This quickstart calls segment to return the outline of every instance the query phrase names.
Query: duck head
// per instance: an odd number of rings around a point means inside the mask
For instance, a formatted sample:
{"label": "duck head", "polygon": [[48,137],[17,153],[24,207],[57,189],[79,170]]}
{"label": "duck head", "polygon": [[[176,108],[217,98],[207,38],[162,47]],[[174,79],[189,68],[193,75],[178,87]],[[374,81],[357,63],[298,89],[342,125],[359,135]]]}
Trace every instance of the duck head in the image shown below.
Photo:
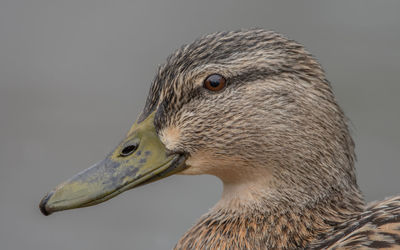
{"label": "duck head", "polygon": [[102,161],[61,184],[43,198],[40,204],[41,211],[47,215],[56,211],[93,205],[109,199],[126,190],[175,174],[209,174],[217,176],[224,182],[224,197],[237,196],[244,190],[291,190],[292,197],[305,202],[308,197],[320,196],[332,190],[358,190],[354,172],[354,145],[349,133],[343,113],[336,103],[330,86],[319,64],[300,44],[274,32],[256,29],[243,31],[213,33],[179,49],[167,59],[166,63],[160,67],[151,86],[144,110],[120,144]]}

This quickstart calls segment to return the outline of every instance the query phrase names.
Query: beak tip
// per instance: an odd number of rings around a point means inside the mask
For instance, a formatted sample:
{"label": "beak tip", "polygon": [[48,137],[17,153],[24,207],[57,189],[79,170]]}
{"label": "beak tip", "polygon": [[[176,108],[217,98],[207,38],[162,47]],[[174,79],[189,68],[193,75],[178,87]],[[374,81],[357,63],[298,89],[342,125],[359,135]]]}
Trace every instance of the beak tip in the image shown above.
{"label": "beak tip", "polygon": [[40,202],[39,207],[40,210],[43,215],[47,216],[51,214],[52,212],[48,210],[46,206],[48,201],[51,197],[53,194],[53,192],[49,192],[51,193],[46,194]]}

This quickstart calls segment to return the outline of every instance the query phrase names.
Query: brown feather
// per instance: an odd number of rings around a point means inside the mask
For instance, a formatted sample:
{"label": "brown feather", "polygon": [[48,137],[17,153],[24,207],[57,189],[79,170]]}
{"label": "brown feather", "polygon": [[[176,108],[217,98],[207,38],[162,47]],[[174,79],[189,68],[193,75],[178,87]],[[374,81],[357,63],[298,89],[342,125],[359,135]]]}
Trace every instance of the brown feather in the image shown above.
{"label": "brown feather", "polygon": [[400,249],[400,195],[392,198],[369,205],[362,213],[347,221],[342,224],[327,237],[312,245],[311,248],[344,249],[360,249],[364,248],[373,249]]}
{"label": "brown feather", "polygon": [[[212,174],[220,178],[225,186],[221,200],[188,231],[177,243],[176,249],[322,249],[399,248],[399,224],[400,198],[396,197],[366,207],[357,184],[354,166],[355,157],[353,140],[350,135],[345,116],[336,101],[330,85],[319,63],[298,43],[274,32],[257,29],[210,34],[180,48],[168,58],[166,63],[160,67],[151,87],[145,108],[139,120],[145,119],[151,112],[156,111],[155,125],[160,138],[170,151],[186,154],[188,167],[182,174]],[[204,78],[212,74],[220,74],[226,79],[227,87],[220,92],[211,92],[203,87]]]}

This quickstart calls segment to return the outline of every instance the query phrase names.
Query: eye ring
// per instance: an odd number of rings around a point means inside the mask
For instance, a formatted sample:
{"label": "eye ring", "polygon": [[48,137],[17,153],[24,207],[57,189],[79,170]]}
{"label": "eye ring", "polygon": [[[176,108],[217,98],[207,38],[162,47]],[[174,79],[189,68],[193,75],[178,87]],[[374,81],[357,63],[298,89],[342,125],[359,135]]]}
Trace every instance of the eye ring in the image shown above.
{"label": "eye ring", "polygon": [[204,80],[203,87],[209,90],[214,92],[219,91],[226,87],[226,78],[219,74],[211,74]]}

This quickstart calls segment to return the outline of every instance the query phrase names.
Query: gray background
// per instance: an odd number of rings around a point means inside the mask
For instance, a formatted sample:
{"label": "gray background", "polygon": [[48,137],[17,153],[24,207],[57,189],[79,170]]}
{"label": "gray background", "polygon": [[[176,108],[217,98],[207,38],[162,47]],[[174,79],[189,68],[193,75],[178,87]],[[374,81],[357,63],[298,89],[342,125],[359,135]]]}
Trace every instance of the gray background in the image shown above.
{"label": "gray background", "polygon": [[304,44],[320,61],[326,70],[341,105],[352,122],[353,135],[357,145],[359,183],[368,201],[400,193],[400,166],[399,162],[400,144],[400,82],[398,78],[400,70],[400,1],[260,1],[114,0],[0,0],[0,249],[170,249],[180,236],[202,214],[218,200],[222,184],[213,176],[175,176],[125,193],[106,203],[93,207],[59,213],[49,217],[42,216],[37,207],[42,195],[60,182],[101,159],[117,144],[141,110],[156,68],[173,50],[203,34],[221,30],[257,27],[276,30]]}

